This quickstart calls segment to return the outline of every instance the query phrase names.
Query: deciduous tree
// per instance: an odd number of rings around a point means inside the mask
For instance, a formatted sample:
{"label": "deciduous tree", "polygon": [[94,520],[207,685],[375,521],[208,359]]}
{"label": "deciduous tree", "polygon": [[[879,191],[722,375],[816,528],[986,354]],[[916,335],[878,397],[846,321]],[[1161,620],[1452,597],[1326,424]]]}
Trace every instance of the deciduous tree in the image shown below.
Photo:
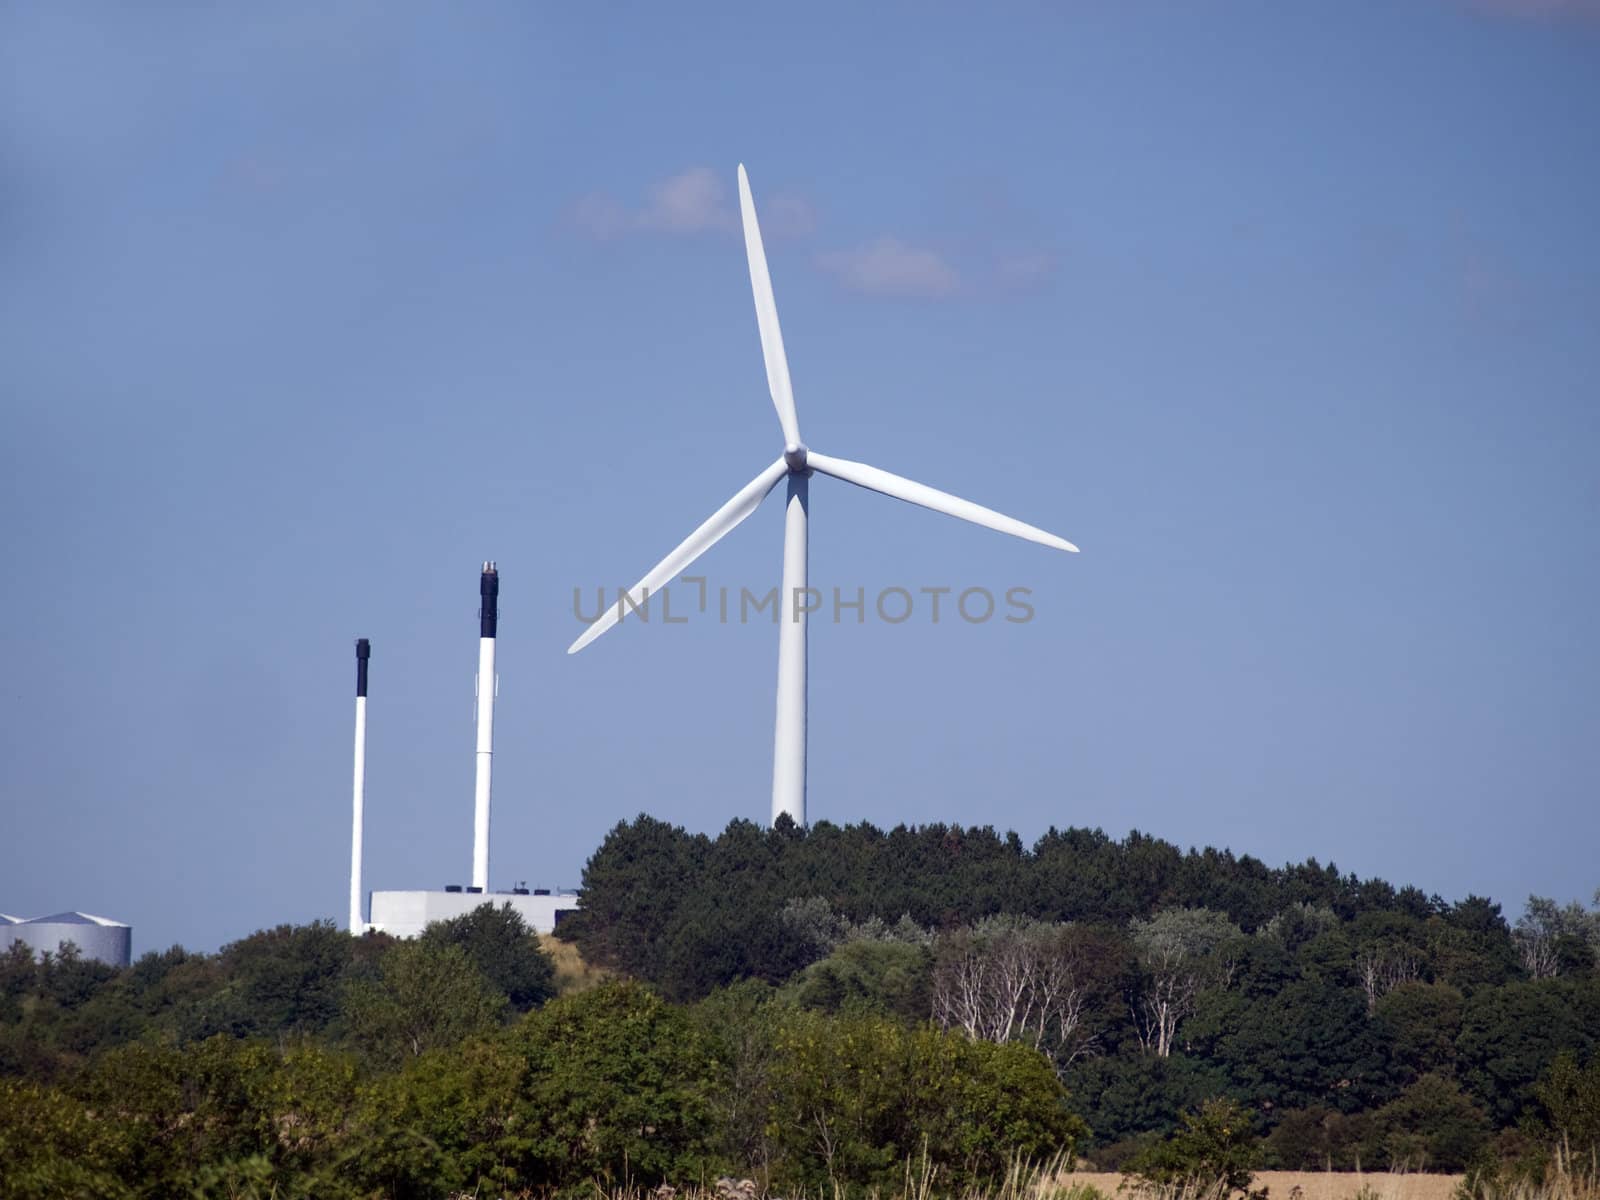
{"label": "deciduous tree", "polygon": [[420,941],[396,944],[381,957],[378,978],[352,980],[345,995],[345,1013],[352,1040],[374,1061],[392,1066],[435,1048],[453,1045],[497,1024],[507,1001],[486,980],[459,946]]}
{"label": "deciduous tree", "polygon": [[1232,970],[1230,952],[1243,934],[1225,915],[1205,908],[1163,910],[1147,920],[1135,919],[1129,923],[1130,936],[1143,969],[1143,978],[1130,1004],[1143,1048],[1163,1058],[1171,1053],[1179,1023],[1192,1012],[1202,989],[1226,985]]}

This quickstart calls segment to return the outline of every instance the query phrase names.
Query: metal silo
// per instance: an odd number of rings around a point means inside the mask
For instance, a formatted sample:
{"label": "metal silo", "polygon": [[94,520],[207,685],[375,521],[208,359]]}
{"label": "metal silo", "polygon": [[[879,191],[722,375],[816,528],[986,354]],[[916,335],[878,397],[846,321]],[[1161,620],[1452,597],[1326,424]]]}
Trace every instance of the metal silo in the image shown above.
{"label": "metal silo", "polygon": [[45,953],[58,954],[65,943],[72,942],[82,957],[122,968],[130,964],[131,957],[131,926],[110,919],[74,911],[28,920],[5,918],[0,921],[0,951],[16,943],[26,944],[37,956]]}

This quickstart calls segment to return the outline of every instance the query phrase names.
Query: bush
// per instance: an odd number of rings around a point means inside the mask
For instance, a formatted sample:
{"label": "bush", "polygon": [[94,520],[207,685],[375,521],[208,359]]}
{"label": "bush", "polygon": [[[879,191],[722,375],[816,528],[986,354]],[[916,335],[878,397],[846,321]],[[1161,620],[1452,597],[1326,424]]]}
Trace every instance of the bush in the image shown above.
{"label": "bush", "polygon": [[1265,1198],[1266,1188],[1251,1192],[1250,1186],[1263,1158],[1263,1147],[1253,1128],[1250,1115],[1240,1104],[1224,1098],[1206,1101],[1197,1113],[1185,1114],[1181,1130],[1138,1156],[1131,1165],[1133,1173],[1145,1184],[1165,1190],[1172,1189],[1194,1198],[1209,1197],[1218,1200],[1238,1192],[1252,1198]]}
{"label": "bush", "polygon": [[537,1171],[527,1097],[528,1059],[511,1045],[511,1034],[499,1033],[469,1041],[451,1050],[430,1052],[407,1063],[401,1072],[381,1078],[364,1091],[353,1122],[361,1132],[355,1168],[371,1193],[399,1200],[425,1200],[460,1193],[500,1194],[490,1188],[514,1188]]}
{"label": "bush", "polygon": [[915,1020],[925,1019],[931,1005],[929,983],[931,956],[925,946],[899,941],[859,939],[843,943],[820,961],[811,964],[798,973],[786,987],[801,1006],[835,1012],[845,1009]]}
{"label": "bush", "polygon": [[53,1089],[32,1084],[0,1080],[0,1190],[0,1200],[120,1200],[133,1194],[123,1182],[128,1164],[127,1146],[114,1127],[89,1112],[82,1103]]}
{"label": "bush", "polygon": [[1111,1055],[1079,1061],[1065,1073],[1066,1085],[1075,1097],[1081,1097],[1080,1110],[1094,1129],[1122,1141],[1145,1134],[1169,1135],[1179,1127],[1179,1115],[1200,1105],[1205,1099],[1226,1093],[1229,1083],[1226,1073],[1217,1066],[1178,1053],[1166,1058],[1149,1055]]}
{"label": "bush", "polygon": [[594,1180],[613,1185],[631,1179],[650,1182],[699,1180],[709,1172],[710,1106],[714,1064],[686,1011],[668,1004],[638,983],[616,982],[555,1001],[525,1018],[513,1033],[512,1044],[526,1060],[526,1132],[535,1174],[528,1182],[561,1186]]}
{"label": "bush", "polygon": [[1045,1056],[1026,1046],[975,1041],[925,1025],[914,1030],[878,1017],[790,1010],[776,1021],[769,1120],[775,1186],[818,1193],[852,1187],[889,1191],[903,1182],[907,1161],[923,1162],[933,1174],[937,1190],[960,1191],[998,1182],[1016,1159],[1036,1161],[1072,1155],[1089,1134],[1086,1125],[1067,1109],[1065,1092]]}
{"label": "bush", "polygon": [[439,946],[457,945],[492,987],[504,994],[513,1012],[525,1012],[553,997],[556,991],[554,964],[540,946],[538,936],[508,902],[497,907],[487,902],[468,914],[429,925],[420,939],[423,944]]}
{"label": "bush", "polygon": [[1463,1170],[1486,1144],[1491,1129],[1486,1115],[1454,1080],[1435,1073],[1424,1076],[1393,1101],[1373,1114],[1389,1168],[1453,1172]]}
{"label": "bush", "polygon": [[1600,1053],[1594,1054],[1586,1067],[1580,1069],[1576,1055],[1566,1052],[1558,1056],[1536,1089],[1536,1095],[1548,1115],[1551,1126],[1560,1136],[1572,1154],[1582,1158],[1600,1154]]}
{"label": "bush", "polygon": [[1265,1165],[1273,1168],[1291,1170],[1329,1170],[1346,1171],[1381,1165],[1383,1157],[1381,1141],[1370,1113],[1345,1114],[1323,1107],[1286,1111],[1267,1137]]}
{"label": "bush", "polygon": [[484,977],[458,945],[418,939],[388,948],[379,960],[377,978],[357,978],[347,985],[343,1009],[351,1038],[373,1062],[393,1067],[428,1050],[455,1045],[498,1024],[507,1000]]}

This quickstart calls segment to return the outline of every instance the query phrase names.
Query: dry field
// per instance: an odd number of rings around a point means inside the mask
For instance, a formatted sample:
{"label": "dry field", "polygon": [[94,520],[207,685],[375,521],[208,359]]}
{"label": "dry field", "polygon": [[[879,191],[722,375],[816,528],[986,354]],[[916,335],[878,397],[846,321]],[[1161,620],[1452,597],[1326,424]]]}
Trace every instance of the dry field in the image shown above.
{"label": "dry field", "polygon": [[[1461,1175],[1413,1173],[1389,1173],[1261,1171],[1255,1174],[1255,1187],[1268,1187],[1271,1200],[1352,1200],[1364,1186],[1370,1188],[1377,1200],[1449,1200],[1462,1179]],[[1115,1173],[1074,1172],[1058,1177],[1058,1183],[1067,1186],[1078,1183],[1090,1184],[1109,1197],[1115,1196],[1125,1177]]]}

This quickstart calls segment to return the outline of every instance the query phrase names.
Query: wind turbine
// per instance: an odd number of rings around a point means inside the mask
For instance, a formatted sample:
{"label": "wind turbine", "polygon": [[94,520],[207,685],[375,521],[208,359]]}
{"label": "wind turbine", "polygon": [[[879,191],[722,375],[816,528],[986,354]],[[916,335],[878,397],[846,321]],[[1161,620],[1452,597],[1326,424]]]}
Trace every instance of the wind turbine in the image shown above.
{"label": "wind turbine", "polygon": [[[780,630],[772,798],[772,822],[786,812],[798,825],[805,825],[807,686],[807,612],[797,599],[807,587],[808,494],[809,478],[817,472],[966,521],[1064,551],[1077,552],[1077,547],[1056,535],[961,498],[871,466],[814,452],[801,440],[788,367],[760,230],[745,168],[739,164],[738,177],[743,230],[768,384],[785,440],[783,454],[715,512],[654,567],[628,592],[628,602],[637,608],[750,516],[781,479],[788,481],[782,581],[778,604]],[[570,645],[568,654],[575,654],[615,625],[622,617],[625,602],[621,596]]]}

